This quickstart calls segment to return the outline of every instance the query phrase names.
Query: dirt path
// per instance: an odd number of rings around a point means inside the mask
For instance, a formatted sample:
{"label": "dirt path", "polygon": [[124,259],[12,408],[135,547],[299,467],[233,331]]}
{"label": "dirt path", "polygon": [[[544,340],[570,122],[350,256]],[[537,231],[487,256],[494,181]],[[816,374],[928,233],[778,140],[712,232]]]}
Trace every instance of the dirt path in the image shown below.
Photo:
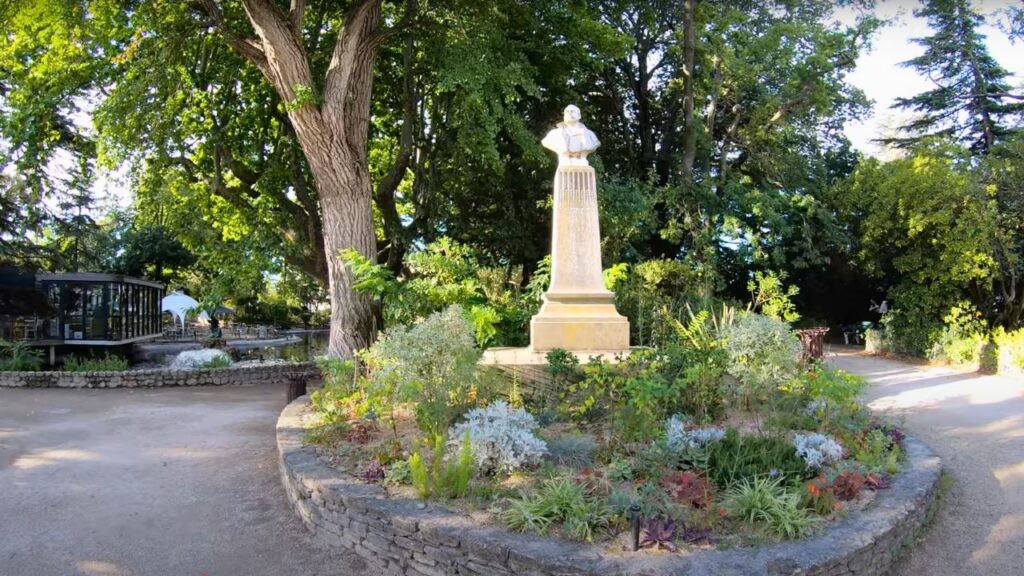
{"label": "dirt path", "polygon": [[872,384],[868,397],[872,408],[903,419],[910,432],[930,445],[943,459],[945,467],[954,479],[953,487],[929,532],[893,573],[900,576],[1018,576],[1024,573],[1024,377],[986,376],[946,369],[917,366],[866,356],[850,351],[841,351],[829,361],[839,367],[866,376]]}
{"label": "dirt path", "polygon": [[7,576],[300,576],[363,575],[366,566],[354,559],[331,554],[315,547],[288,505],[278,475],[275,422],[285,403],[283,386],[248,386],[185,389],[43,390],[0,389],[0,575]]}

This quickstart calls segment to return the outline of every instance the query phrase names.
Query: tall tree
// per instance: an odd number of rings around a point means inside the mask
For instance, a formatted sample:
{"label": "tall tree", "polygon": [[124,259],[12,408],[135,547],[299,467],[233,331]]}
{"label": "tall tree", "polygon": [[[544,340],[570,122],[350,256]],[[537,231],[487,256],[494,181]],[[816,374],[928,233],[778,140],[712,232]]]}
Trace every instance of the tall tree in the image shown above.
{"label": "tall tree", "polygon": [[934,83],[936,88],[908,98],[898,98],[895,105],[919,115],[902,128],[909,136],[889,139],[885,142],[905,147],[916,145],[925,137],[948,137],[966,145],[975,153],[986,154],[997,142],[1016,130],[1010,120],[1024,112],[1024,95],[1013,94],[1007,80],[1009,74],[989,53],[985,44],[985,36],[977,30],[985,23],[984,17],[972,9],[969,0],[926,0],[923,8],[915,11],[915,16],[927,18],[934,35],[913,40],[925,49],[923,54],[902,64],[914,69]]}
{"label": "tall tree", "polygon": [[[354,291],[352,270],[336,256],[345,249],[354,249],[366,258],[376,260],[372,193],[368,157],[368,134],[375,61],[381,44],[397,32],[399,28],[385,26],[381,20],[382,0],[355,0],[348,5],[334,41],[326,71],[315,76],[316,63],[311,60],[304,31],[305,0],[292,0],[290,8],[284,11],[272,0],[243,0],[242,5],[254,34],[242,33],[231,27],[218,2],[214,0],[199,0],[196,4],[231,47],[255,66],[272,86],[284,104],[288,118],[308,163],[319,195],[332,310],[330,354],[348,357],[369,344],[373,336],[373,313],[371,299]],[[406,15],[415,14],[415,1],[407,5]]]}

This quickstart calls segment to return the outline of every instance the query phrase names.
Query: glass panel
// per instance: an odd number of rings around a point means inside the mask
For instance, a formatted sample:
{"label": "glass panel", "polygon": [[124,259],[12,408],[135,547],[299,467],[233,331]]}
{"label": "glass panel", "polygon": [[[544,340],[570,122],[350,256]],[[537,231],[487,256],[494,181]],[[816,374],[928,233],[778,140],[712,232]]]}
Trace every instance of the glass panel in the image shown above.
{"label": "glass panel", "polygon": [[121,290],[122,284],[118,283],[110,283],[110,315],[108,323],[109,325],[110,339],[117,341],[123,339],[122,330],[122,299]]}
{"label": "glass panel", "polygon": [[85,287],[78,284],[71,284],[67,286],[65,306],[63,310],[64,322],[64,332],[63,337],[67,340],[80,340],[84,338],[85,330],[84,318],[85,306],[85,301],[87,296]]}

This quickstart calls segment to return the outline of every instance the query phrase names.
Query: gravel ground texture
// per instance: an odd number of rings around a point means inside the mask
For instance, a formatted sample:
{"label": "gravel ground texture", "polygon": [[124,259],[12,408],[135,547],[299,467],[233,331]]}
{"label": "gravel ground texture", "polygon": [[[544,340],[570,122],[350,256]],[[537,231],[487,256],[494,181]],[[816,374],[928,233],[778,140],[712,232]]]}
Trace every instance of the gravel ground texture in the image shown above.
{"label": "gravel ground texture", "polygon": [[893,572],[897,576],[959,576],[963,575],[1018,576],[1024,573],[1024,377],[1007,375],[984,375],[951,369],[913,365],[869,356],[851,348],[840,348],[828,359],[834,366],[866,376],[871,385],[867,395],[870,407],[903,422],[914,436],[924,441],[942,458],[952,486],[930,529],[919,544],[910,550]]}
{"label": "gravel ground texture", "polygon": [[274,423],[285,404],[285,386],[258,386],[93,390],[37,389],[0,389],[0,576],[325,576],[365,574],[366,566],[357,558],[318,548],[290,509],[279,477]]}

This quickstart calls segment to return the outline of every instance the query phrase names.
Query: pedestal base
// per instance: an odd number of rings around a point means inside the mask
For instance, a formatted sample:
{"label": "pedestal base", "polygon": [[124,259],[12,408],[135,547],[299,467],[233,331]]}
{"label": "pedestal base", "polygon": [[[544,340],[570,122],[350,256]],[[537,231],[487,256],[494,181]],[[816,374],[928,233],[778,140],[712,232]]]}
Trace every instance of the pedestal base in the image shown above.
{"label": "pedestal base", "polygon": [[610,292],[582,293],[557,293],[549,291],[545,296],[546,301],[539,313],[531,319],[531,349],[537,352],[544,352],[557,348],[573,351],[629,351],[629,321],[617,312]]}

